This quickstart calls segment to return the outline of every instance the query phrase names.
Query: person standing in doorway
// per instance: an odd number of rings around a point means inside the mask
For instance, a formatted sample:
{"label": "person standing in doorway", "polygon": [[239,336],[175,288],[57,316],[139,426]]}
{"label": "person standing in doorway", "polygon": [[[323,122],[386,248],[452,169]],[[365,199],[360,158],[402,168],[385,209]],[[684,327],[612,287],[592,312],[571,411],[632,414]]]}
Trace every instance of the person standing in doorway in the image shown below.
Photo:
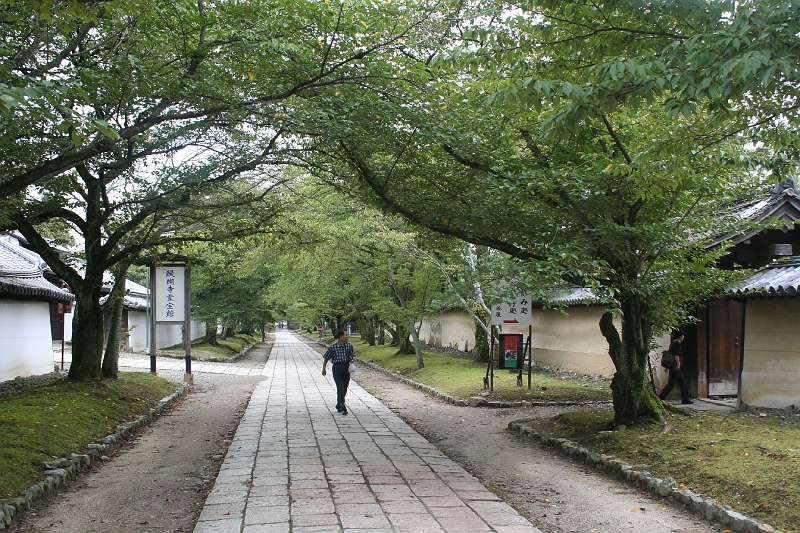
{"label": "person standing in doorway", "polygon": [[669,375],[668,382],[666,386],[659,395],[660,400],[665,400],[672,390],[677,382],[680,388],[682,399],[682,404],[693,404],[694,402],[689,398],[688,385],[681,371],[682,365],[684,359],[682,351],[682,343],[685,337],[681,330],[674,330],[672,333],[672,341],[669,350],[677,362],[677,366],[673,369],[669,369]]}
{"label": "person standing in doorway", "polygon": [[348,341],[349,337],[349,332],[345,330],[337,331],[338,341],[332,344],[327,350],[324,355],[324,360],[322,368],[322,376],[326,375],[326,368],[329,361],[332,363],[332,373],[337,392],[337,399],[336,408],[338,412],[344,415],[348,414],[345,402],[345,398],[350,381],[349,364],[355,360],[355,355],[353,347]]}

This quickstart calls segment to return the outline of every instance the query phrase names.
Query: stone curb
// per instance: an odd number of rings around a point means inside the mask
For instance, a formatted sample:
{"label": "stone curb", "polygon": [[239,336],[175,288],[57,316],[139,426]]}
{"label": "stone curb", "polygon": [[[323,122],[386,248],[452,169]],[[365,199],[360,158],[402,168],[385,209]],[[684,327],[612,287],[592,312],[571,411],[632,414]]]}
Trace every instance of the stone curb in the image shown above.
{"label": "stone curb", "polygon": [[45,478],[22,492],[19,497],[0,500],[0,531],[4,531],[27,511],[31,510],[34,504],[58,492],[59,487],[66,484],[69,480],[77,477],[79,473],[87,469],[93,460],[100,459],[102,455],[126,438],[138,428],[146,425],[158,416],[164,409],[172,404],[187,391],[190,385],[183,383],[177,387],[176,391],[160,400],[158,404],[134,420],[117,426],[115,432],[107,436],[99,443],[89,443],[85,454],[73,454],[68,458],[62,458],[41,463],[40,469],[44,471]]}
{"label": "stone curb", "polygon": [[[228,363],[235,362],[241,359],[255,346],[261,341],[258,341],[250,344],[232,356],[227,358],[221,357],[211,357],[201,356],[199,357],[192,355],[192,362],[207,362]],[[157,357],[162,357],[179,360],[184,360],[185,355],[181,355],[166,353],[157,353]],[[141,352],[135,352],[141,355],[149,356],[149,353]]]}
{"label": "stone curb", "polygon": [[523,423],[511,421],[508,428],[524,437],[531,437],[546,446],[558,449],[584,463],[616,476],[656,496],[665,497],[686,505],[691,512],[711,521],[719,523],[736,533],[771,533],[775,531],[773,527],[759,522],[733,510],[729,505],[721,505],[715,499],[705,498],[687,489],[679,489],[675,479],[668,477],[662,479],[651,476],[650,472],[635,470],[632,466],[613,456],[592,452],[573,441],[542,432]]}
{"label": "stone curb", "polygon": [[469,401],[451,395],[438,390],[428,385],[415,381],[400,374],[385,368],[371,361],[357,359],[358,363],[366,365],[373,369],[381,372],[395,379],[451,404],[460,406],[471,407],[506,408],[542,406],[559,406],[582,405],[591,405],[606,402],[575,402],[571,401],[555,402],[517,401],[513,402],[495,401],[488,401],[481,405],[472,405]]}

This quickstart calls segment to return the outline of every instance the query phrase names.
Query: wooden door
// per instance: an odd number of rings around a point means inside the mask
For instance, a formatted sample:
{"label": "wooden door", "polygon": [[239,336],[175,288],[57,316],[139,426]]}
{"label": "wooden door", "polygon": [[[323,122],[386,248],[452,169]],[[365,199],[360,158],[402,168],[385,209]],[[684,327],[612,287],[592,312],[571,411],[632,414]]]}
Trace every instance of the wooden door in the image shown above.
{"label": "wooden door", "polygon": [[743,304],[734,301],[724,300],[710,300],[708,307],[708,361],[707,372],[709,396],[720,396],[737,395],[741,360],[743,324]]}

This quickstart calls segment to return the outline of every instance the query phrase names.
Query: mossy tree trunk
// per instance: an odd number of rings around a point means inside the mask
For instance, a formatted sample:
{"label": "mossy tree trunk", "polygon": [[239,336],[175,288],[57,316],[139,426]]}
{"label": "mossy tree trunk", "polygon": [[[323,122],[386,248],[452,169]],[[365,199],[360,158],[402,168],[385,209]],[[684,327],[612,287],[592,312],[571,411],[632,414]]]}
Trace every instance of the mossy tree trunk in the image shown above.
{"label": "mossy tree trunk", "polygon": [[611,382],[611,387],[615,414],[614,418],[615,424],[626,424],[641,416],[657,416],[659,412],[659,401],[648,385],[647,374],[647,361],[649,356],[652,333],[651,311],[643,298],[635,294],[619,294],[619,300],[621,308],[622,328],[621,336],[613,322],[613,314],[608,311],[604,313],[600,321],[600,328],[609,345],[609,352],[616,370]]}
{"label": "mossy tree trunk", "polygon": [[102,379],[102,370],[101,361],[103,350],[104,324],[104,309],[99,305],[100,293],[100,283],[95,287],[83,287],[75,292],[76,299],[75,312],[73,319],[72,362],[68,374],[69,380],[82,381],[96,379]]}
{"label": "mossy tree trunk", "polygon": [[392,346],[396,340],[398,348],[397,355],[408,355],[415,354],[415,350],[408,331],[405,327],[398,325],[396,329],[397,335],[392,344]]}

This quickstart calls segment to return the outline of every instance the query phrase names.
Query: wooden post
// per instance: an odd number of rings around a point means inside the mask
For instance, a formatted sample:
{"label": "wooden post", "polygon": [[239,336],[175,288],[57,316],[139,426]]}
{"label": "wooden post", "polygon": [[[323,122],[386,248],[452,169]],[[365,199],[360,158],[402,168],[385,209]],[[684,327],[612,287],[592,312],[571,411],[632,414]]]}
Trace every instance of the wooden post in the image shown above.
{"label": "wooden post", "polygon": [[150,295],[148,308],[150,312],[150,373],[156,373],[156,311],[154,307],[155,303],[156,277],[156,270],[155,263],[150,264]]}
{"label": "wooden post", "polygon": [[184,282],[185,288],[185,303],[184,339],[185,361],[186,370],[184,377],[184,382],[189,383],[193,383],[193,377],[191,365],[191,306],[190,302],[191,280],[190,270],[187,264],[185,271],[185,278]]}

